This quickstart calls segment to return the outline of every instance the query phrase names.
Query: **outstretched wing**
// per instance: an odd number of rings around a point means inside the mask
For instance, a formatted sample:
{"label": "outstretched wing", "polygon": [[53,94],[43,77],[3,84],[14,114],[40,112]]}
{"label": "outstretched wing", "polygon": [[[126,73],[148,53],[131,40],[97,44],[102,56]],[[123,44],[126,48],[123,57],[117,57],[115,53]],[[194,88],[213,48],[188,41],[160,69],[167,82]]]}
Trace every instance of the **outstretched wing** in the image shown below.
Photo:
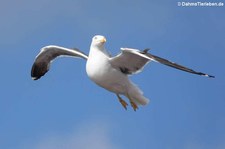
{"label": "outstretched wing", "polygon": [[153,61],[158,62],[171,67],[184,71],[195,74],[213,78],[215,77],[204,73],[195,71],[191,69],[175,63],[151,54],[150,53],[149,54],[147,49],[143,51],[142,51],[135,49],[125,48],[121,48],[122,52],[116,56],[111,58],[110,61],[112,66],[117,69],[126,74],[132,74],[140,72],[148,62]]}
{"label": "outstretched wing", "polygon": [[204,76],[209,77],[215,78],[215,76],[210,75],[200,72],[195,71],[191,69],[178,64],[170,61],[163,58],[161,58],[157,56],[153,55],[149,53],[144,54],[149,57],[151,59],[155,61],[171,67],[184,71],[195,74]]}
{"label": "outstretched wing", "polygon": [[150,60],[148,57],[141,53],[142,52],[136,49],[125,48],[121,48],[121,53],[114,57],[111,57],[110,60],[111,65],[115,68],[119,70],[125,74],[129,74],[128,75],[137,73],[141,72],[144,67]]}
{"label": "outstretched wing", "polygon": [[87,60],[88,58],[88,56],[82,52],[77,49],[70,49],[62,47],[51,45],[52,46],[47,46],[42,48],[40,51],[40,52],[36,57],[31,70],[31,76],[33,80],[36,80],[43,76],[49,69],[50,67],[51,62],[57,57],[60,56],[66,56],[79,57]]}

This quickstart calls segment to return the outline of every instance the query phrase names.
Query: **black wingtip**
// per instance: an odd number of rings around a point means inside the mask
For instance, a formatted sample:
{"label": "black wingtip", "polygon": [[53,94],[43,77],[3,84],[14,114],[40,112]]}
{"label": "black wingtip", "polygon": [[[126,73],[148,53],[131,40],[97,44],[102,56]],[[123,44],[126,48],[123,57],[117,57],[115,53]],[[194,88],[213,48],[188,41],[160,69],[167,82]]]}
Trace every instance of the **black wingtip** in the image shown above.
{"label": "black wingtip", "polygon": [[34,81],[39,79],[41,77],[32,77],[31,75],[32,80],[34,80]]}
{"label": "black wingtip", "polygon": [[211,78],[215,78],[215,76],[210,75],[206,74],[205,76]]}
{"label": "black wingtip", "polygon": [[48,68],[44,65],[42,65],[34,63],[31,70],[31,77],[33,80],[37,80],[41,78],[41,77],[45,75],[45,74],[48,70]]}

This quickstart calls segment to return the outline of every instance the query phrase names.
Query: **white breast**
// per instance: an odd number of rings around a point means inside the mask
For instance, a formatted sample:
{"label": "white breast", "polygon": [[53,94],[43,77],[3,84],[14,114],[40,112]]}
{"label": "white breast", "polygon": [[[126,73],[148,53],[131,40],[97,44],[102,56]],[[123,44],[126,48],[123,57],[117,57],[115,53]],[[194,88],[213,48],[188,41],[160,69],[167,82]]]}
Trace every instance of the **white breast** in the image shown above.
{"label": "white breast", "polygon": [[109,61],[109,57],[100,51],[96,50],[92,50],[92,52],[90,52],[88,60],[86,66],[86,72],[90,79],[100,86],[110,91],[117,93],[122,93],[126,92],[126,87],[129,83],[128,77],[119,71],[113,68],[110,63]]}

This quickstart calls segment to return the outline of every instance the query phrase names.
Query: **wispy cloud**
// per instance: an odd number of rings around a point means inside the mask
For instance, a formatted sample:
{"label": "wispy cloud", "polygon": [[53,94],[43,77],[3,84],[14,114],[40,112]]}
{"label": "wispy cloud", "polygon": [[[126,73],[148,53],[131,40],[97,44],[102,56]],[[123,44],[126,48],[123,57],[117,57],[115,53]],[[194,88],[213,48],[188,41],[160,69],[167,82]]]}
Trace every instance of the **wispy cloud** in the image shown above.
{"label": "wispy cloud", "polygon": [[25,146],[27,147],[35,149],[119,149],[119,147],[115,144],[113,142],[110,136],[110,129],[107,125],[100,123],[89,123],[87,124],[81,125],[81,126],[75,129],[72,133],[64,135],[60,134],[49,135],[49,136],[43,138],[37,142],[31,145]]}

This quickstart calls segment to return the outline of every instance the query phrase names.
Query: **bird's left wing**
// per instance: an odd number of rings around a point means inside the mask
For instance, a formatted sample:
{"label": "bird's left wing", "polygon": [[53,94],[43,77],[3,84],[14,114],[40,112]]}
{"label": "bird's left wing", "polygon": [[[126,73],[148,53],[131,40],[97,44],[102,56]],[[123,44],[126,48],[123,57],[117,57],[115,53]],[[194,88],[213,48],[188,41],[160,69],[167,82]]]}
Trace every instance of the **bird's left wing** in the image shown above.
{"label": "bird's left wing", "polygon": [[125,48],[121,48],[121,53],[114,57],[111,57],[110,60],[111,65],[115,68],[121,71],[122,73],[130,75],[131,74],[139,73],[144,67],[151,59],[143,54],[142,55],[142,51],[135,49]]}
{"label": "bird's left wing", "polygon": [[158,62],[165,65],[178,69],[184,71],[194,74],[195,74],[208,77],[213,78],[215,78],[215,76],[214,76],[200,72],[192,70],[192,69],[186,67],[170,61],[165,59],[151,54],[146,52],[145,55],[149,57],[151,59],[156,62]]}
{"label": "bird's left wing", "polygon": [[200,72],[195,71],[191,69],[178,64],[151,54],[149,52],[148,54],[148,49],[142,51],[135,49],[125,48],[121,48],[122,52],[116,56],[111,58],[110,59],[111,65],[115,68],[126,74],[131,74],[135,73],[140,72],[147,63],[151,61],[159,62],[160,63],[177,69],[191,73],[208,77],[210,77],[214,78],[214,76],[210,75]]}
{"label": "bird's left wing", "polygon": [[88,56],[82,52],[77,49],[70,49],[58,46],[51,45],[49,46],[43,47],[40,51],[40,52],[36,57],[31,70],[31,76],[33,80],[36,80],[43,76],[49,69],[50,67],[51,62],[57,57],[60,56],[66,56],[79,57],[87,60],[88,58]]}

